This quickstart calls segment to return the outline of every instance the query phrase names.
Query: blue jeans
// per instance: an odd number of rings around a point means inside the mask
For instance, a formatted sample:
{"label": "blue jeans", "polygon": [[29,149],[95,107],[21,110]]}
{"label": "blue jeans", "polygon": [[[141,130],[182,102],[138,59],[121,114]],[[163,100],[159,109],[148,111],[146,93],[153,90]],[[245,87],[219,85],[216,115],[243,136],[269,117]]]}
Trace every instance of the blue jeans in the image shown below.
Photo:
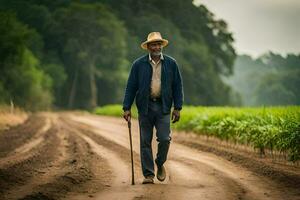
{"label": "blue jeans", "polygon": [[148,115],[139,114],[138,120],[139,118],[140,138],[140,151],[142,170],[144,177],[151,176],[155,177],[154,170],[154,164],[153,159],[152,148],[153,128],[156,127],[156,135],[158,143],[158,148],[156,157],[155,162],[158,166],[162,166],[165,162],[167,160],[167,156],[171,139],[170,134],[171,133],[170,128],[170,114],[163,114],[162,110],[162,106],[161,102],[155,102],[149,101]]}

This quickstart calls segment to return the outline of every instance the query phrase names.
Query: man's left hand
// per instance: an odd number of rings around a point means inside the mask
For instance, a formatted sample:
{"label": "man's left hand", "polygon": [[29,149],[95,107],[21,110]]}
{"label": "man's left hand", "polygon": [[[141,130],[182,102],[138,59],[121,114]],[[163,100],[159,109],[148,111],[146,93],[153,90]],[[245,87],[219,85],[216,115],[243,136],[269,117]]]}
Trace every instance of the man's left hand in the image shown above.
{"label": "man's left hand", "polygon": [[172,114],[172,118],[170,119],[172,119],[172,123],[174,123],[178,121],[179,121],[180,117],[180,111],[178,110],[173,110]]}

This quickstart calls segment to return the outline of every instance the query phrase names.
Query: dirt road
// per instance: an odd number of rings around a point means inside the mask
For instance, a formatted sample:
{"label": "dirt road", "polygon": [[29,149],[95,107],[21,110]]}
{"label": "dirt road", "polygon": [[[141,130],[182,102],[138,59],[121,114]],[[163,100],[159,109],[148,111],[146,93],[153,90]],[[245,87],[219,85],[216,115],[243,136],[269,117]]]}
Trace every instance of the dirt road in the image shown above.
{"label": "dirt road", "polygon": [[[88,199],[173,199],[225,200],[244,199],[258,199],[265,200],[300,199],[300,192],[295,185],[282,184],[269,177],[262,176],[254,172],[214,154],[201,151],[197,148],[193,148],[176,139],[177,134],[173,132],[173,139],[168,160],[166,164],[168,178],[162,183],[156,180],[154,185],[141,185],[142,178],[139,156],[139,141],[138,124],[135,120],[132,127],[136,185],[131,186],[131,175],[128,131],[126,122],[122,118],[103,117],[79,113],[41,113],[32,116],[24,123],[5,131],[0,132],[0,199],[75,199],[79,200]],[[155,154],[156,145],[154,137],[153,149]],[[299,169],[295,167],[297,174]]]}

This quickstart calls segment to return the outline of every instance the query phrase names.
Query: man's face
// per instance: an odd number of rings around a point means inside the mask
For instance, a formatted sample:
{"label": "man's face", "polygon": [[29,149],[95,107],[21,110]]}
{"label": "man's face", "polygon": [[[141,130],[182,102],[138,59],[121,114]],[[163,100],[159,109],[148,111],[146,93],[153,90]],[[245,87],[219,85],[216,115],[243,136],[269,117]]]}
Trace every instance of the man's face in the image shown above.
{"label": "man's face", "polygon": [[152,42],[148,44],[148,51],[149,51],[151,55],[156,56],[162,55],[161,54],[162,50],[163,46],[162,47],[162,42],[158,41],[159,42]]}

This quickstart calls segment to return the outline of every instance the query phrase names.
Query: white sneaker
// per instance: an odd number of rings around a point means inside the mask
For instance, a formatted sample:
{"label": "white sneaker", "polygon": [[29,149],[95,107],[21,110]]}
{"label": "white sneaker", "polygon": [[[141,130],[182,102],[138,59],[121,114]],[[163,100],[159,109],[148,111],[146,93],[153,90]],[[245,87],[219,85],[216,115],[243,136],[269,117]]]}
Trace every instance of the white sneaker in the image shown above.
{"label": "white sneaker", "polygon": [[143,184],[154,184],[154,178],[150,176],[151,177],[145,177],[142,183]]}

